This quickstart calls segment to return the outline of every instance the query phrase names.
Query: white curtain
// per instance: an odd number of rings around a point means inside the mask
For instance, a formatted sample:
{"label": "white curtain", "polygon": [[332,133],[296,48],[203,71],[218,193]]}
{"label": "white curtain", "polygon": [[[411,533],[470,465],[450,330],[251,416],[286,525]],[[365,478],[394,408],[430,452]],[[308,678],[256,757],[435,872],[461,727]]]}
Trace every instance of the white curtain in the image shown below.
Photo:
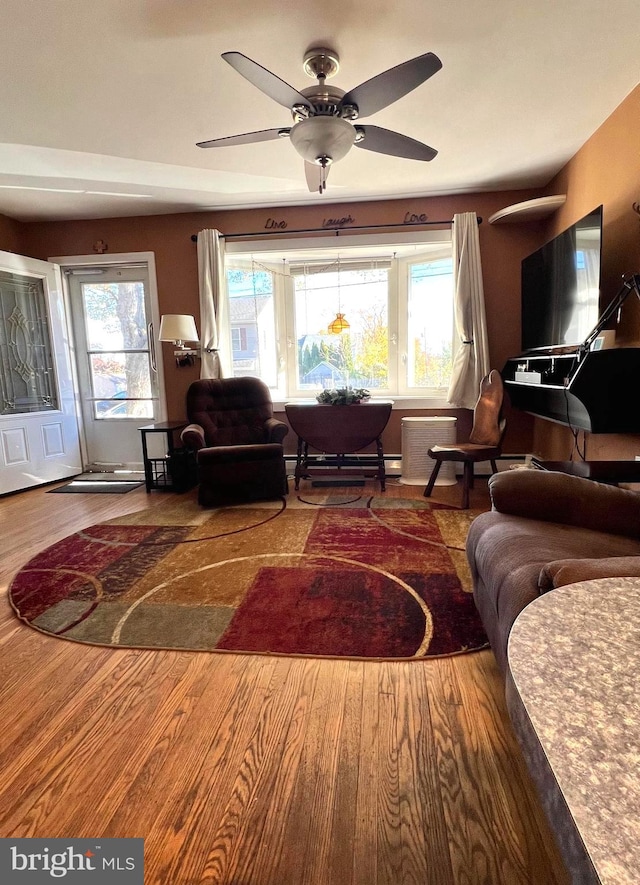
{"label": "white curtain", "polygon": [[456,328],[461,341],[454,360],[451,382],[448,393],[448,402],[453,406],[473,409],[478,399],[481,379],[490,371],[485,309],[477,216],[472,212],[453,215],[454,300]]}
{"label": "white curtain", "polygon": [[202,347],[201,378],[218,378],[230,373],[230,364],[226,317],[227,305],[225,290],[224,240],[217,230],[206,229],[198,232],[197,241],[201,345]]}

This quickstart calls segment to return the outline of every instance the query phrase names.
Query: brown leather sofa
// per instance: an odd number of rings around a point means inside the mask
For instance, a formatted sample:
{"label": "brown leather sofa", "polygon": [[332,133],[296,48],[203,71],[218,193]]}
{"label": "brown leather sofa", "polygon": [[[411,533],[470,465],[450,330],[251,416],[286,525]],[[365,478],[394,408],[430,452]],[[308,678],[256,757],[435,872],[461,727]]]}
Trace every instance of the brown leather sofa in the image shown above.
{"label": "brown leather sofa", "polygon": [[502,672],[507,673],[507,644],[512,625],[521,611],[540,595],[562,585],[603,577],[640,577],[640,493],[559,473],[536,470],[514,470],[495,474],[489,480],[492,510],[477,517],[470,526],[466,547],[472,575],[474,597],[492,648]]}

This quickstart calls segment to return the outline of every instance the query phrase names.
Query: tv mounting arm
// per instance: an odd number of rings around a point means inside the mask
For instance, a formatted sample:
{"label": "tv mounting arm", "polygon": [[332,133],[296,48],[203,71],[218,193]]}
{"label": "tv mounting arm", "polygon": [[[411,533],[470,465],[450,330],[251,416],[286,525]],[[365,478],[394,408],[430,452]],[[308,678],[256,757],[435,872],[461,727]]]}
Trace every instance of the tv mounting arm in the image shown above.
{"label": "tv mounting arm", "polygon": [[585,353],[589,351],[593,343],[615,313],[619,311],[629,294],[634,291],[640,301],[640,274],[628,274],[623,276],[623,282],[622,286],[616,295],[605,309],[594,328],[579,348],[579,358]]}

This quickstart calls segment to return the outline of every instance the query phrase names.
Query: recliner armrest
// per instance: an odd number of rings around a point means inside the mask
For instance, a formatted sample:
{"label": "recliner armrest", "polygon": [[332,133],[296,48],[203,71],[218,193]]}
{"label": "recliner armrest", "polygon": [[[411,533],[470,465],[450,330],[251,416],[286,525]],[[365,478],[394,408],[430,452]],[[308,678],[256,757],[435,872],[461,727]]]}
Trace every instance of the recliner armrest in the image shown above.
{"label": "recliner armrest", "polygon": [[205,446],[205,434],[203,429],[199,424],[191,423],[181,431],[181,442],[186,448],[192,451],[198,451]]}
{"label": "recliner armrest", "polygon": [[268,442],[273,443],[282,443],[283,439],[289,433],[289,428],[287,424],[275,418],[271,417],[266,420],[265,425]]}
{"label": "recliner armrest", "polygon": [[508,471],[494,474],[489,480],[489,488],[493,509],[503,513],[539,520],[577,526],[632,538],[640,538],[640,497],[638,493],[586,479],[557,472],[530,469]]}

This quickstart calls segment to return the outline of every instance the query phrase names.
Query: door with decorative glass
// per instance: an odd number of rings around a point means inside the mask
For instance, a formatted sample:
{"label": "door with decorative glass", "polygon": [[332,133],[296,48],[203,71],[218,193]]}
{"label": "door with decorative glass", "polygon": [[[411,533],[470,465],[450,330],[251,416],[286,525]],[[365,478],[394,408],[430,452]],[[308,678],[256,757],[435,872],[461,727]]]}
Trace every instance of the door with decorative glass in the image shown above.
{"label": "door with decorative glass", "polygon": [[74,388],[64,302],[59,268],[54,264],[0,251],[0,495],[79,474],[82,470],[76,409],[76,392]]}
{"label": "door with decorative glass", "polygon": [[67,269],[80,393],[86,469],[109,471],[118,468],[141,469],[140,427],[159,419],[159,391],[147,266],[115,266]]}

